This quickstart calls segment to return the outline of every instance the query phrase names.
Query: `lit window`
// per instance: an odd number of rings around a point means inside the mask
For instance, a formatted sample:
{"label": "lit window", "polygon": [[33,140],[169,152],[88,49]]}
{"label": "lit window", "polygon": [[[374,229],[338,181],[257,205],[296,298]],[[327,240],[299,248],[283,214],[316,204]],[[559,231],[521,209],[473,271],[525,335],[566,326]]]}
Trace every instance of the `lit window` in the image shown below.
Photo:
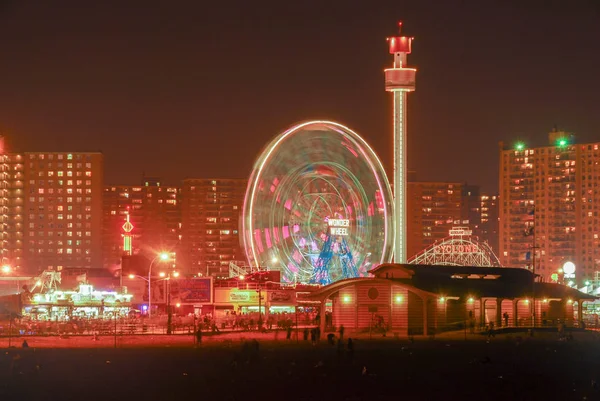
{"label": "lit window", "polygon": [[67,160],[72,160],[73,159],[73,155],[72,154],[68,154],[67,156]]}
{"label": "lit window", "polygon": [[63,175],[63,171],[58,171],[57,174],[58,177],[62,177]]}
{"label": "lit window", "polygon": [[90,171],[86,171],[85,175],[88,177],[91,177],[92,176],[92,172]]}

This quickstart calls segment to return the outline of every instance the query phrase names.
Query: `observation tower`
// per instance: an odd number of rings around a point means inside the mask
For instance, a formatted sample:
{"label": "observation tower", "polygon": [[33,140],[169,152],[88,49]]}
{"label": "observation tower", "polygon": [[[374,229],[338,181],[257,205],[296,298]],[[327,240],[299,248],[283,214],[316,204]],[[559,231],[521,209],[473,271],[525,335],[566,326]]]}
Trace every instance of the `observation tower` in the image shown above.
{"label": "observation tower", "polygon": [[[415,90],[415,83],[416,69],[406,67],[407,61],[407,55],[411,53],[412,37],[400,36],[387,38],[389,45],[389,53],[394,55],[393,67],[385,70],[385,90],[393,93],[394,167],[393,185],[394,197],[394,230],[395,234],[394,251],[394,263],[406,263],[407,255],[406,217],[407,159],[406,144],[407,140],[406,117],[407,93]],[[398,22],[400,31],[403,23]]]}

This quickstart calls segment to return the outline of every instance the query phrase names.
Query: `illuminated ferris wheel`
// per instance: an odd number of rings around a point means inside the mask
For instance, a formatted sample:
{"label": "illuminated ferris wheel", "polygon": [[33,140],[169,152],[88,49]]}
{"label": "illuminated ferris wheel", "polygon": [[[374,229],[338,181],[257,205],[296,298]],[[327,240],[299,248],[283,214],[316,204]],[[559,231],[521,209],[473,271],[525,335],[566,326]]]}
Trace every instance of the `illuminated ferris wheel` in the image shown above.
{"label": "illuminated ferris wheel", "polygon": [[327,284],[345,278],[366,276],[371,268],[391,260],[393,243],[392,210],[392,195],[383,167],[371,148],[358,134],[339,124],[325,121],[315,121],[297,125],[275,138],[265,149],[256,162],[250,178],[245,198],[243,214],[243,243],[251,266],[281,271],[283,281],[293,282]]}

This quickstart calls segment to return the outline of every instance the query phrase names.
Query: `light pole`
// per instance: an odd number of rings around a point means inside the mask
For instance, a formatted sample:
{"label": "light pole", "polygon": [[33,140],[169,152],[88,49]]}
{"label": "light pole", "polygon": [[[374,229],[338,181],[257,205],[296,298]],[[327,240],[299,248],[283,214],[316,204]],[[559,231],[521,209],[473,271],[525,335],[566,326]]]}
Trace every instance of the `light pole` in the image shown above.
{"label": "light pole", "polygon": [[152,316],[151,315],[151,279],[152,267],[155,262],[160,258],[163,262],[169,260],[169,254],[165,252],[161,252],[152,260],[149,267],[148,276],[148,317]]}
{"label": "light pole", "polygon": [[171,291],[170,280],[172,276],[176,278],[179,276],[179,272],[175,271],[174,272],[170,272],[166,274],[163,272],[160,273],[161,278],[166,276],[165,280],[167,281],[167,333],[168,335],[172,334],[172,328],[171,330],[172,322],[171,297]]}
{"label": "light pole", "polygon": [[[262,314],[262,284],[276,284],[280,285],[282,284],[273,281],[263,280],[263,272],[258,271],[258,288],[257,292],[258,292],[259,313],[258,326],[259,332],[262,328],[263,323]],[[271,307],[268,305],[265,299],[265,316],[267,316],[269,311],[266,309]],[[267,295],[268,293],[268,285],[267,287]]]}

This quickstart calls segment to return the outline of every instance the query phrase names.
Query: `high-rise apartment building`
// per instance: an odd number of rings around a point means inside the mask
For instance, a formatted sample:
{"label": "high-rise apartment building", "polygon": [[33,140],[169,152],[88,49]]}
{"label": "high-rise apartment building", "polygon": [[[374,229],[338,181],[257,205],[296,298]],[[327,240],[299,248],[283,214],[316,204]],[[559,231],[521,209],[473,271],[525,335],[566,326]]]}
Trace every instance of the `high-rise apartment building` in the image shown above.
{"label": "high-rise apartment building", "polygon": [[462,183],[454,182],[413,182],[408,183],[407,209],[408,221],[407,231],[408,235],[408,257],[410,258],[436,242],[449,236],[450,229],[454,226],[472,226],[479,222],[479,188]]}
{"label": "high-rise apartment building", "polygon": [[183,264],[187,267],[189,273],[224,277],[228,276],[229,263],[233,261],[245,260],[239,237],[239,221],[247,183],[247,179],[187,179],[183,181],[182,194],[182,240],[181,255],[178,255],[178,260],[184,260]]}
{"label": "high-rise apartment building", "polygon": [[[548,279],[555,273],[560,275],[562,266],[568,261],[576,264],[576,272],[573,281],[581,284],[586,280],[593,280],[596,271],[600,271],[600,220],[598,216],[600,201],[598,190],[600,182],[600,143],[576,144],[572,136],[556,130],[550,133],[551,146],[530,148],[520,143],[510,150],[500,146],[500,226],[499,235],[501,260],[506,266],[535,268],[535,272]],[[569,283],[570,278],[564,280]]]}
{"label": "high-rise apartment building", "polygon": [[498,195],[480,195],[480,222],[474,229],[474,234],[484,241],[486,240],[496,255],[499,255],[499,244],[498,240],[499,230],[499,206],[500,200]]}
{"label": "high-rise apartment building", "polygon": [[2,206],[3,214],[2,231],[3,243],[2,256],[3,262],[24,273],[36,273],[48,269],[58,269],[72,267],[91,268],[101,266],[102,194],[103,166],[103,157],[101,153],[36,152],[28,152],[20,154],[2,154]]}
{"label": "high-rise apartment building", "polygon": [[121,258],[124,254],[123,243],[124,226],[128,214],[131,225],[132,254],[143,256],[151,260],[158,252],[168,252],[176,256],[179,248],[181,216],[180,188],[173,186],[165,186],[157,179],[144,179],[141,186],[105,186],[103,200],[104,205],[103,228],[103,246],[104,266],[109,269],[121,264]]}
{"label": "high-rise apartment building", "polygon": [[24,232],[25,228],[24,221],[24,193],[25,167],[23,155],[17,154],[8,154],[4,152],[4,145],[3,140],[0,136],[0,157],[1,161],[0,176],[0,228],[2,235],[2,239],[1,262],[2,266],[8,266],[20,270],[23,265],[23,249],[25,238]]}

